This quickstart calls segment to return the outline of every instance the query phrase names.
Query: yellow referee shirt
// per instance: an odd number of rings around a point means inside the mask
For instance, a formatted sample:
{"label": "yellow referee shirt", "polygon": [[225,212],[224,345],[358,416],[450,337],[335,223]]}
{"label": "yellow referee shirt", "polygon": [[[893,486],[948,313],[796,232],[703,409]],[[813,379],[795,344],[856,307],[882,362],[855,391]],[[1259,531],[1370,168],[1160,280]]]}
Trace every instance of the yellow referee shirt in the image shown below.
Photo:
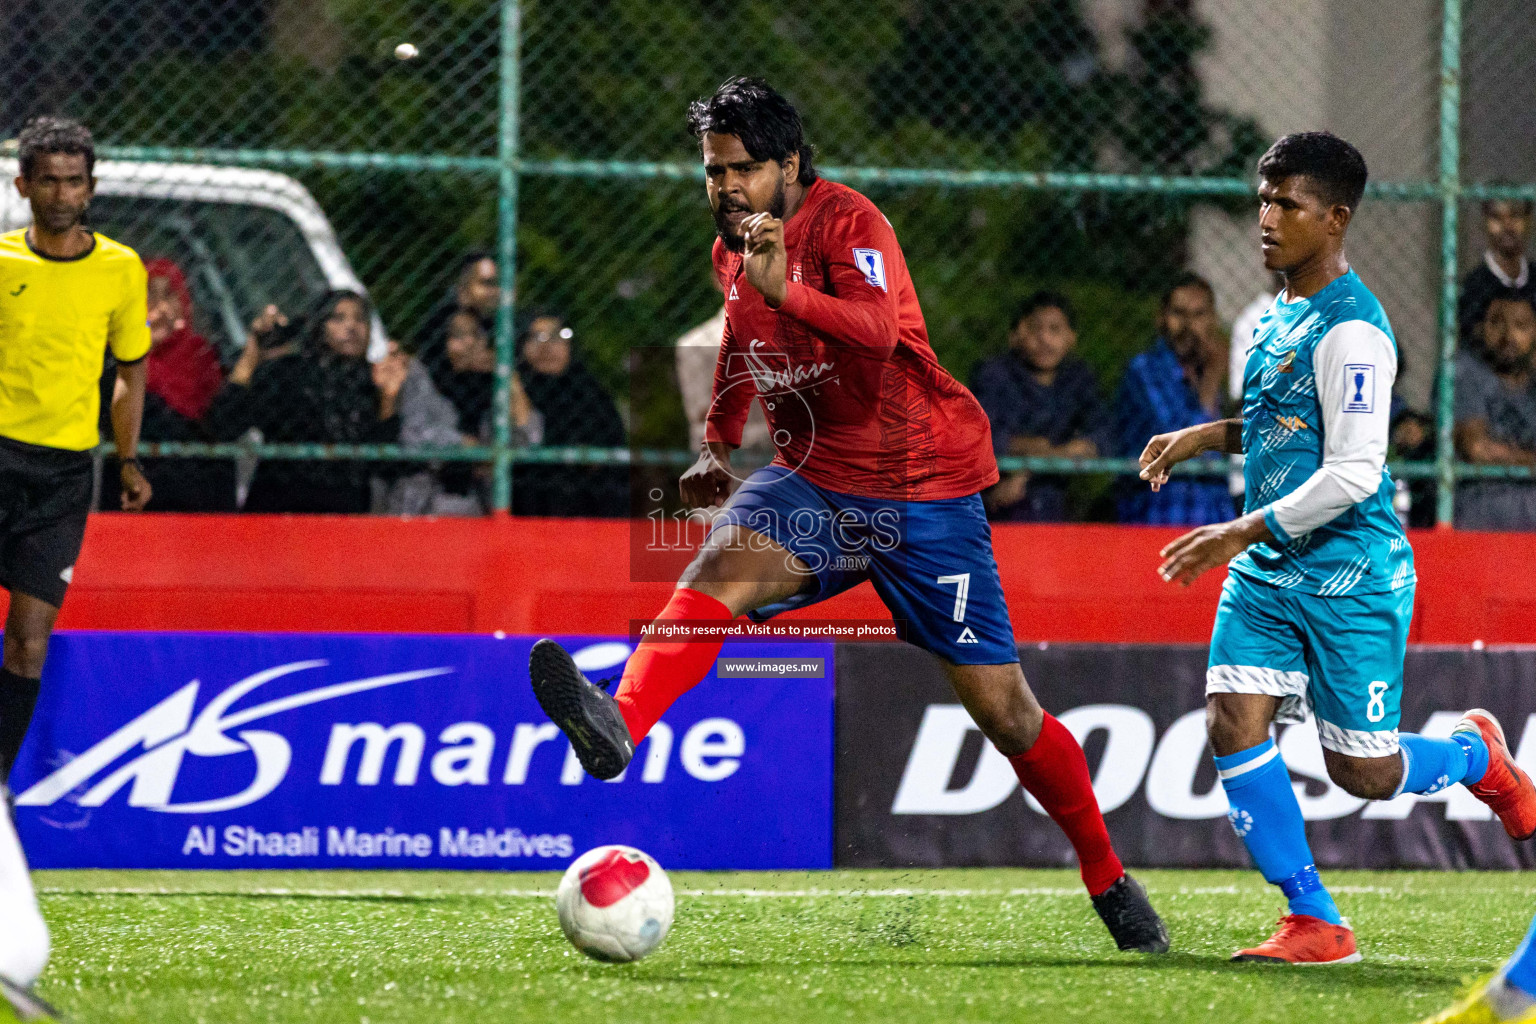
{"label": "yellow referee shirt", "polygon": [[123,363],[144,359],[151,347],[147,321],[147,278],[143,263],[132,249],[96,233],[94,247],[81,257],[63,261],[39,255],[28,245],[25,228],[0,235],[0,437],[42,446],[83,452],[99,443],[100,383],[107,348]]}

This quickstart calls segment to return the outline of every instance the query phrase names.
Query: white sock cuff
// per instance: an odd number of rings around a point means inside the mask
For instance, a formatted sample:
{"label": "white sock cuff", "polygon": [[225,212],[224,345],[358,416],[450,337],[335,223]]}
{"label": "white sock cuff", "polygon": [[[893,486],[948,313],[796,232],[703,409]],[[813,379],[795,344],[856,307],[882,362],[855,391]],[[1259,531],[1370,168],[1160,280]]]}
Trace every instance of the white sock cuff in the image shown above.
{"label": "white sock cuff", "polygon": [[1227,769],[1218,769],[1218,776],[1223,782],[1230,781],[1263,767],[1279,756],[1279,747],[1271,741],[1271,747],[1262,754],[1234,767]]}

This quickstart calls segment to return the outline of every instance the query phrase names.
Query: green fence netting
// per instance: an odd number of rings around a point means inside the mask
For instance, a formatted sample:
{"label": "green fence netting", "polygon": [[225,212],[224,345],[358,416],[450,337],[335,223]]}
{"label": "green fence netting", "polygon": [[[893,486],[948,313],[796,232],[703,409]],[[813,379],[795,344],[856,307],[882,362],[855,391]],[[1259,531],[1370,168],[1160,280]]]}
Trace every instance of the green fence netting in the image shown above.
{"label": "green fence netting", "polygon": [[[1110,406],[1126,362],[1156,337],[1160,295],[1186,270],[1212,281],[1222,336],[1271,285],[1256,248],[1253,164],[1277,134],[1324,126],[1356,141],[1372,165],[1372,188],[1350,235],[1351,260],[1388,309],[1401,342],[1400,404],[1424,438],[1395,452],[1419,521],[1451,522],[1457,479],[1528,471],[1457,462],[1452,435],[1458,283],[1482,259],[1481,200],[1536,197],[1510,83],[1522,82],[1536,22],[1515,0],[1281,6],[1254,0],[866,0],[562,0],[35,0],[0,13],[0,139],[41,113],[67,113],[92,127],[105,159],[92,224],[186,278],[166,321],[207,340],[228,375],[241,367],[277,382],[244,418],[150,416],[145,441],[167,493],[232,508],[343,480],[373,512],[625,514],[634,477],[660,481],[691,461],[688,420],[666,368],[677,339],[719,312],[696,143],[682,126],[685,105],[732,74],[764,74],[800,107],[824,173],[867,192],[894,224],[915,278],[936,352],[960,380],[1006,347],[1016,304],[1039,287],[1063,291],[1078,308],[1079,346]],[[326,295],[340,288],[368,295],[372,360],[397,349],[407,368],[398,434],[375,436],[325,404],[340,400],[282,359],[327,360]],[[1074,474],[1074,515],[1111,518],[1109,475],[1128,469],[1121,451],[1074,463],[1012,458],[1005,467]],[[377,413],[369,372],[360,368],[348,409]],[[252,323],[275,304],[290,326],[252,339]],[[19,227],[27,213],[12,197],[0,227]]]}

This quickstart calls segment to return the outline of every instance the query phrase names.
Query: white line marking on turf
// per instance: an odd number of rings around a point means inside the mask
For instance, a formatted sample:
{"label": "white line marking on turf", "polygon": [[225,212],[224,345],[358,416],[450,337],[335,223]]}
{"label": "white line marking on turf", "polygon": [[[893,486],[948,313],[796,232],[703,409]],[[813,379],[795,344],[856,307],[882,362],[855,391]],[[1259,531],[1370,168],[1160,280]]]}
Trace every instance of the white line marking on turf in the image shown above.
{"label": "white line marking on turf", "polygon": [[[394,898],[398,899],[464,897],[554,898],[553,889],[481,889],[412,891],[375,889],[307,889],[266,887],[234,890],[224,889],[177,889],[161,887],[110,887],[90,888],[41,886],[35,891],[44,895],[163,896],[246,896],[312,898]],[[1004,889],[904,888],[849,890],[819,888],[788,890],[747,888],[678,890],[678,895],[689,897],[756,898],[824,898],[828,897],[893,898],[916,896],[966,898],[1034,896],[1045,897],[1069,897],[1083,895],[1082,888],[1039,887]]]}
{"label": "white line marking on turf", "polygon": [[[179,889],[163,887],[104,887],[96,888],[41,886],[35,890],[42,895],[71,896],[195,896],[429,900],[459,897],[482,898],[554,898],[554,889],[486,888],[454,890],[312,889],[268,887],[244,889]],[[1085,895],[1081,887],[1031,887],[1004,889],[938,888],[904,887],[898,888],[850,890],[819,888],[786,890],[749,888],[679,889],[677,895],[692,898],[801,899],[822,898],[890,898],[913,897],[970,898],[1025,897],[1067,898]],[[1205,896],[1249,896],[1269,891],[1268,887],[1231,885],[1172,889],[1148,888],[1153,895]],[[1410,886],[1344,886],[1329,887],[1335,894],[1402,896],[1433,895],[1415,890]],[[1520,890],[1458,888],[1457,895],[1483,895],[1536,896],[1536,887]]]}
{"label": "white line marking on turf", "polygon": [[125,896],[243,896],[312,898],[358,898],[425,899],[459,896],[474,897],[492,896],[554,898],[555,890],[511,889],[433,890],[413,891],[373,889],[305,889],[283,888],[215,889],[179,889],[160,887],[110,887],[88,888],[39,886],[36,890],[40,895]]}

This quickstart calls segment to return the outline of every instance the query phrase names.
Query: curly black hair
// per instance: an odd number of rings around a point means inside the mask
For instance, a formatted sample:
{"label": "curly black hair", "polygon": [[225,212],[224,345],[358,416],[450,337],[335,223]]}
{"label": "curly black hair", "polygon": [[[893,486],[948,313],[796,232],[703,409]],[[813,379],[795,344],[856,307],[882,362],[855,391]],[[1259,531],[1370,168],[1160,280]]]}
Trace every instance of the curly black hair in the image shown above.
{"label": "curly black hair", "polygon": [[701,141],[706,133],[733,135],[739,138],[753,160],[783,163],[793,154],[798,153],[800,158],[797,183],[810,186],[818,177],[813,164],[814,149],[805,139],[803,122],[796,108],[761,77],[732,77],[721,84],[711,96],[696,100],[689,105],[687,116],[688,130]]}
{"label": "curly black hair", "polygon": [[1259,160],[1257,168],[1259,175],[1273,182],[1293,176],[1303,176],[1313,183],[1313,190],[1329,206],[1344,205],[1354,212],[1360,205],[1368,178],[1366,162],[1358,150],[1349,143],[1326,131],[1288,134],[1277,140]]}

